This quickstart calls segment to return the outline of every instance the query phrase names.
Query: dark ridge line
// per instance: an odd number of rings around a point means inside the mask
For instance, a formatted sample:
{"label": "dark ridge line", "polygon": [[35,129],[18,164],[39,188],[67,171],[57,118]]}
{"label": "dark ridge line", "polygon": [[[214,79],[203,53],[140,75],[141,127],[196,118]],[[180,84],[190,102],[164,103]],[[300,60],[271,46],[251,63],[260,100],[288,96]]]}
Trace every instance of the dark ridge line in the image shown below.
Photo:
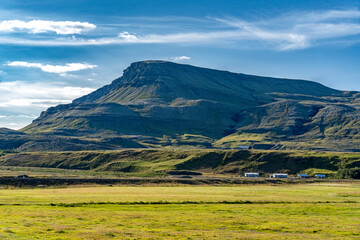
{"label": "dark ridge line", "polygon": [[21,187],[28,186],[35,187],[60,186],[65,185],[65,186],[77,184],[99,184],[103,185],[122,184],[128,185],[155,184],[174,184],[197,185],[244,185],[248,184],[252,185],[257,184],[267,184],[271,185],[292,184],[315,183],[325,182],[332,181],[330,182],[336,181],[343,182],[343,179],[285,179],[263,178],[256,179],[224,178],[195,178],[191,179],[171,178],[150,178],[146,177],[130,178],[54,178],[43,178],[31,177],[27,178],[5,177],[0,177],[0,186],[10,186]]}
{"label": "dark ridge line", "polygon": [[345,201],[303,201],[305,202],[297,201],[249,201],[244,201],[180,201],[176,202],[168,201],[153,201],[149,202],[145,201],[125,202],[90,202],[68,203],[30,203],[26,204],[20,203],[16,203],[10,204],[0,203],[0,207],[5,206],[43,206],[66,207],[78,207],[96,205],[122,205],[126,206],[137,205],[185,205],[189,204],[198,205],[202,204],[213,205],[217,205],[221,204],[232,205],[255,204],[328,204],[351,203],[360,203],[360,202],[351,200]]}

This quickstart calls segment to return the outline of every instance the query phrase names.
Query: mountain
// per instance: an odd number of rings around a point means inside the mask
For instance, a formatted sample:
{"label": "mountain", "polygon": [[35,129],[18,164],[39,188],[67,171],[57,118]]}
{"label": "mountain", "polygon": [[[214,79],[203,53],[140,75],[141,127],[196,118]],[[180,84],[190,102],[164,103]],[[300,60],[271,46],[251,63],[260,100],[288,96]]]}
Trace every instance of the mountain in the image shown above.
{"label": "mountain", "polygon": [[[112,83],[101,88],[68,104],[52,107],[41,113],[40,117],[21,130],[29,139],[38,138],[18,147],[22,150],[61,150],[75,147],[75,149],[114,149],[122,147],[216,147],[235,148],[241,145],[250,145],[255,148],[288,149],[312,149],[350,151],[359,151],[360,135],[360,93],[339,91],[311,81],[273,78],[234,73],[162,61],[143,61],[133,63],[125,70],[122,77],[115,79]],[[39,139],[51,138],[39,145]]]}

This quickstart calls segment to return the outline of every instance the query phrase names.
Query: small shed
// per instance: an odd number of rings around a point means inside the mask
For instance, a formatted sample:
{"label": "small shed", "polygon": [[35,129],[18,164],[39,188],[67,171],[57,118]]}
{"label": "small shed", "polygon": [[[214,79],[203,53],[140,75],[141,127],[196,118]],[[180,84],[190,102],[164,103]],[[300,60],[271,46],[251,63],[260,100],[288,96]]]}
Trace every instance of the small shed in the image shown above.
{"label": "small shed", "polygon": [[259,173],[249,172],[251,173],[245,173],[244,176],[247,177],[259,177],[260,176]]}
{"label": "small shed", "polygon": [[301,178],[309,178],[309,175],[307,174],[299,174],[297,175]]}
{"label": "small shed", "polygon": [[322,179],[326,178],[326,175],[324,174],[316,174],[315,176],[318,178]]}
{"label": "small shed", "polygon": [[288,174],[280,173],[273,173],[275,174],[271,174],[270,177],[273,178],[287,178],[288,176]]}

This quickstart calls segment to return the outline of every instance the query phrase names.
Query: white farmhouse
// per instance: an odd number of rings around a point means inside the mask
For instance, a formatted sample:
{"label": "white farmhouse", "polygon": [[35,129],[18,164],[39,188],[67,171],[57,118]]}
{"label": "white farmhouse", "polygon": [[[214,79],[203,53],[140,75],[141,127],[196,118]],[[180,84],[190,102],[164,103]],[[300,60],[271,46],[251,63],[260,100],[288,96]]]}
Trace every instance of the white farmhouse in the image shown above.
{"label": "white farmhouse", "polygon": [[245,175],[243,176],[248,177],[259,177],[259,173],[249,172],[251,173],[245,173]]}
{"label": "white farmhouse", "polygon": [[287,178],[288,176],[288,174],[280,173],[273,173],[275,174],[271,174],[270,177],[273,178]]}

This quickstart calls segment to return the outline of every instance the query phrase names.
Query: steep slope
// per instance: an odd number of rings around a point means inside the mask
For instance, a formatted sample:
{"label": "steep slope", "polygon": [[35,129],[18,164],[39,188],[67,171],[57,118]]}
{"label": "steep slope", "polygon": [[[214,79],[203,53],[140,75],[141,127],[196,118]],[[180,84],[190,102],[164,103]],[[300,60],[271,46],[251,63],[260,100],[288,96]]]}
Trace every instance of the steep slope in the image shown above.
{"label": "steep slope", "polygon": [[[356,147],[346,146],[349,139],[359,141],[359,94],[355,92],[341,92],[311,81],[282,79],[246,75],[162,61],[143,61],[130,64],[122,76],[111,83],[87,95],[74,100],[71,104],[61,105],[50,108],[31,124],[21,130],[28,134],[50,134],[70,137],[99,139],[108,138],[125,138],[139,143],[143,146],[211,146],[212,142],[217,141],[213,146],[224,147],[234,147],[238,145],[260,143],[276,145],[282,148],[303,146],[310,149],[309,144],[297,144],[300,142],[344,140],[342,149],[356,150]],[[192,140],[188,141],[190,135]]]}
{"label": "steep slope", "polygon": [[196,67],[193,66],[161,61],[145,61],[141,62],[132,63],[130,67],[125,70],[123,76],[115,80],[109,85],[105,86],[90,94],[73,101],[74,104],[92,103],[116,102],[124,105],[149,104],[153,102],[164,103],[169,103],[178,98],[189,99],[193,100],[198,99],[203,99],[236,105],[249,106],[257,105],[265,101],[269,102],[274,99],[267,94],[278,92],[276,93],[299,94],[313,96],[327,96],[341,92],[311,81],[280,79],[247,75]]}

